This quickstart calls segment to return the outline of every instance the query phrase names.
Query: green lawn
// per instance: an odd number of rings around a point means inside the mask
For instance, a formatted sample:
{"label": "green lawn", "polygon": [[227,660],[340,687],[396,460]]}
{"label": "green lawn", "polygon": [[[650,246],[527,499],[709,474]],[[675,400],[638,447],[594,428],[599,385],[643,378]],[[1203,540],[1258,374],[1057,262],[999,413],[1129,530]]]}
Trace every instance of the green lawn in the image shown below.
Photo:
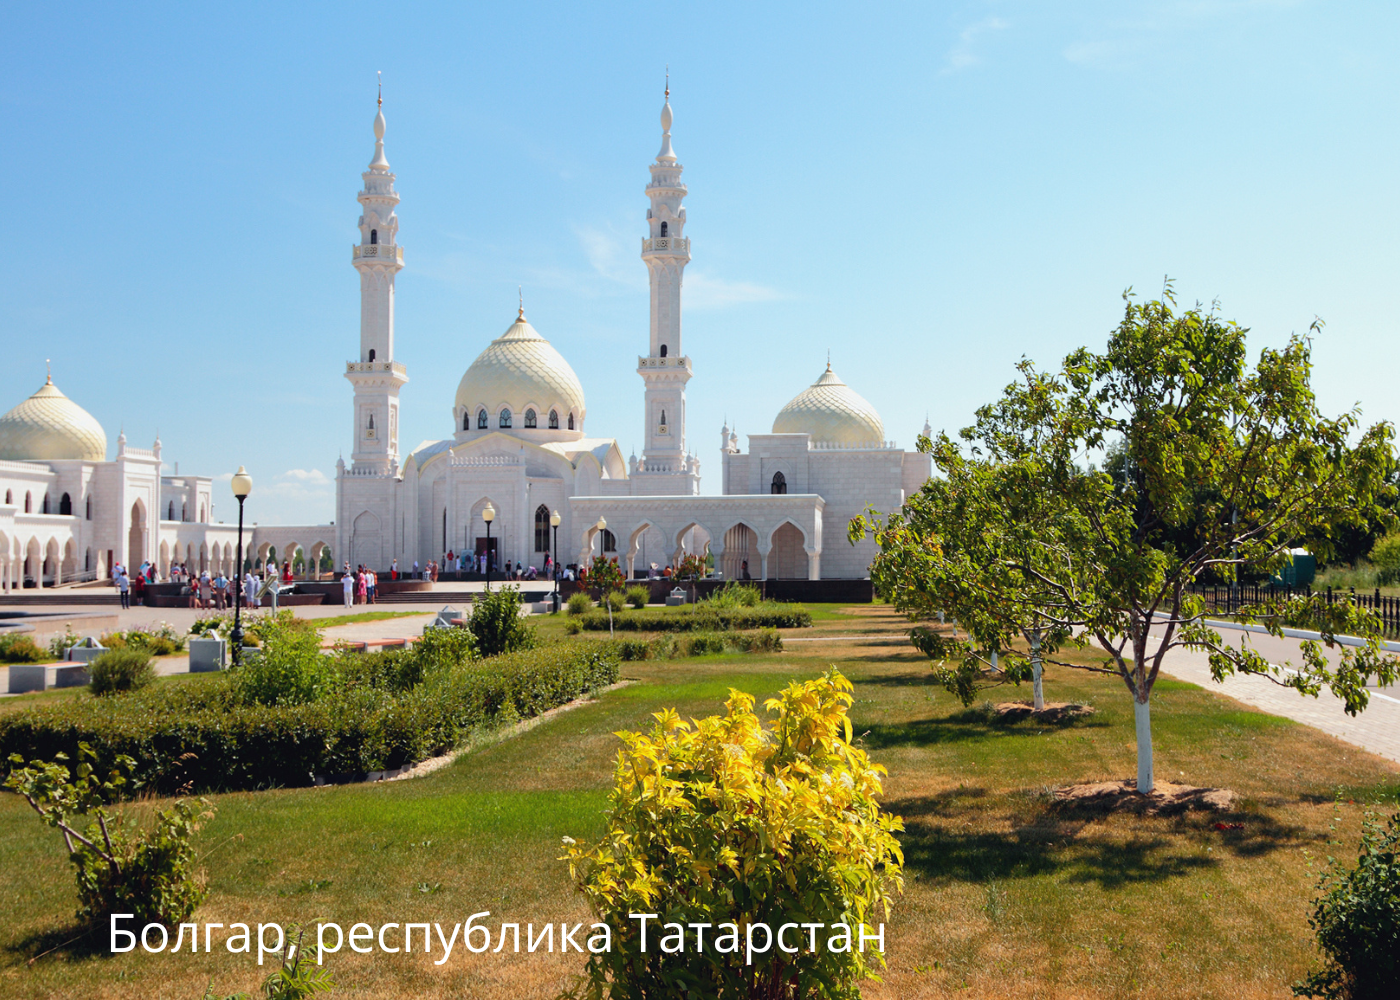
{"label": "green lawn", "polygon": [[[1396,796],[1400,782],[1396,767],[1300,725],[1252,711],[1195,687],[1163,679],[1154,697],[1158,771],[1165,780],[1232,787],[1241,794],[1240,831],[1217,831],[1214,817],[1096,817],[1057,812],[1045,791],[1063,783],[1131,776],[1134,762],[1131,703],[1118,680],[1051,670],[1047,695],[1096,705],[1096,715],[1065,728],[995,724],[981,709],[964,709],[930,681],[927,663],[907,647],[856,640],[793,644],[782,654],[624,663],[624,677],[635,682],[517,736],[481,747],[426,778],[385,784],[218,795],[219,814],[201,835],[212,894],[195,918],[205,921],[444,922],[449,927],[476,911],[491,910],[491,925],[586,919],[558,858],[563,835],[585,838],[598,834],[620,729],[645,727],[652,711],[674,705],[684,718],[718,712],[730,686],[765,698],[794,677],[811,677],[835,661],[856,684],[855,727],[874,757],[888,768],[887,805],[906,819],[907,888],[886,931],[890,972],[866,997],[1277,997],[1315,958],[1306,921],[1312,878],[1306,853],[1323,854],[1335,810],[1345,840],[1354,842],[1364,802]],[[224,992],[254,987],[259,970],[242,954],[96,956],[70,945],[28,967],[27,959],[69,936],[76,895],[60,842],[20,801],[0,797],[0,872],[25,890],[0,896],[0,996],[198,998],[211,975]],[[580,965],[577,955],[469,954],[460,947],[440,968],[427,956],[338,954],[330,963],[348,998],[551,998]],[[896,633],[901,623],[877,605],[830,613],[805,634]]]}

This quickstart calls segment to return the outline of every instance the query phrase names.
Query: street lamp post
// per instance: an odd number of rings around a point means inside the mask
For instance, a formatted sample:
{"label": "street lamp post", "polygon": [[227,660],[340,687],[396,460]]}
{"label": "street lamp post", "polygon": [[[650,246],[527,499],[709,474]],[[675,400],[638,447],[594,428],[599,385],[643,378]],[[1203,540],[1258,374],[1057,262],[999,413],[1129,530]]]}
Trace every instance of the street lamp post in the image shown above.
{"label": "street lamp post", "polygon": [[559,511],[555,509],[551,514],[549,523],[553,529],[553,545],[554,561],[552,574],[553,578],[553,609],[556,614],[560,608],[558,584],[560,572],[558,561],[560,556],[558,542],[558,530],[562,519]]}
{"label": "street lamp post", "polygon": [[487,538],[486,553],[486,573],[485,588],[489,594],[490,588],[490,574],[492,561],[491,536],[491,526],[496,514],[494,507],[489,502],[482,512],[482,516],[486,526]]}
{"label": "street lamp post", "polygon": [[[601,515],[596,525],[599,535],[599,543],[600,555],[606,562],[606,536],[607,522]],[[608,610],[610,638],[614,635],[613,630],[612,607],[607,589],[600,587],[600,595],[606,605]]]}
{"label": "street lamp post", "polygon": [[232,491],[239,504],[239,512],[235,580],[235,618],[233,628],[230,634],[232,664],[235,668],[241,664],[241,652],[244,634],[241,628],[241,612],[243,585],[243,553],[242,544],[243,536],[244,502],[251,492],[252,480],[241,465],[237,473],[232,477],[231,484]]}

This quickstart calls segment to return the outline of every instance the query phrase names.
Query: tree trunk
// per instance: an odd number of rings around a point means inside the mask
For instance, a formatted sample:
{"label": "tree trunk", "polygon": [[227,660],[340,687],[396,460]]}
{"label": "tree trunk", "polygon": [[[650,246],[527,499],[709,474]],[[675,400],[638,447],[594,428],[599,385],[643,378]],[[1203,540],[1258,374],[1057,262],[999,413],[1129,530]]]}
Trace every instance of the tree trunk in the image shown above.
{"label": "tree trunk", "polygon": [[1137,740],[1137,759],[1138,765],[1137,790],[1146,795],[1154,790],[1153,760],[1151,733],[1150,706],[1147,700],[1139,701],[1135,698],[1135,724]]}
{"label": "tree trunk", "polygon": [[1033,702],[1035,711],[1042,711],[1045,705],[1044,701],[1042,679],[1042,664],[1040,656],[1040,629],[1034,629],[1031,636],[1031,644],[1033,679]]}

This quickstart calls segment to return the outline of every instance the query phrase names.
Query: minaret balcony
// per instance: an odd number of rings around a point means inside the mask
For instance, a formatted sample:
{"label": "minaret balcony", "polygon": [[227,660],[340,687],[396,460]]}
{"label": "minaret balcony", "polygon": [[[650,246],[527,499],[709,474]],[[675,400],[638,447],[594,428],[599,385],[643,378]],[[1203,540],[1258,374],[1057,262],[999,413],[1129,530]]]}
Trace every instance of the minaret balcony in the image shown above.
{"label": "minaret balcony", "polygon": [[688,356],[667,357],[639,356],[638,363],[638,370],[659,370],[682,371],[692,375],[691,360]]}
{"label": "minaret balcony", "polygon": [[362,244],[353,246],[352,260],[372,259],[377,258],[395,262],[401,265],[403,261],[403,248],[397,245],[379,244]]}
{"label": "minaret balcony", "polygon": [[660,237],[656,238],[644,238],[642,242],[642,253],[666,253],[678,255],[688,255],[690,251],[690,239],[683,237]]}
{"label": "minaret balcony", "polygon": [[403,364],[393,361],[347,362],[346,374],[392,375],[407,380],[406,368]]}

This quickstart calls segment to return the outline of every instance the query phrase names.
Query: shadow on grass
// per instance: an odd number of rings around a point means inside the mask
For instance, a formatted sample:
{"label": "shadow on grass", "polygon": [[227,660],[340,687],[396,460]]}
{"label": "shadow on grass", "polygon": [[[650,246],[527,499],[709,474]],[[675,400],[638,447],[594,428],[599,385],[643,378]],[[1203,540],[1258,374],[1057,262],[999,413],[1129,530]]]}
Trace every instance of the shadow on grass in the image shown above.
{"label": "shadow on grass", "polygon": [[34,933],[5,944],[1,953],[5,956],[4,967],[22,966],[28,963],[67,959],[82,959],[107,956],[111,953],[106,948],[100,930],[74,924],[63,927]]}
{"label": "shadow on grass", "polygon": [[1078,729],[1102,729],[1110,726],[1107,721],[1096,716],[1088,716],[1054,722],[1031,720],[1020,722],[999,720],[991,713],[979,707],[966,709],[947,717],[915,720],[903,723],[856,725],[856,730],[863,733],[862,742],[866,750],[879,750],[900,747],[927,746],[1006,736],[1034,737],[1043,733],[1071,728]]}

